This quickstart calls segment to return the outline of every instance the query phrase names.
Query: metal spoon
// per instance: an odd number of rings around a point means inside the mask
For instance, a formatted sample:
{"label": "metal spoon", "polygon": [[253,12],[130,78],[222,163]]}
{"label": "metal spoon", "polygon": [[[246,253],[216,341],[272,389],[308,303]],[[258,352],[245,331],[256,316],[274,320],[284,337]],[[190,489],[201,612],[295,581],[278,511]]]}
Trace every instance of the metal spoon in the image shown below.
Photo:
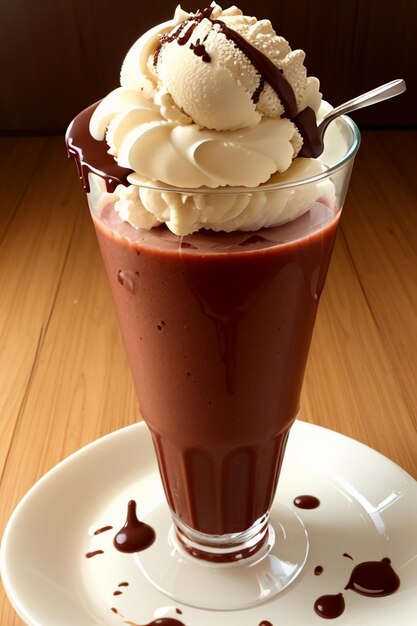
{"label": "metal spoon", "polygon": [[[301,151],[299,156],[312,156],[316,157],[320,155],[325,147],[323,141],[324,135],[329,125],[333,120],[341,115],[378,103],[403,93],[406,89],[406,85],[404,79],[396,79],[350,100],[332,110],[322,121],[317,128],[317,134],[314,133],[314,137],[310,137],[309,145],[305,145],[305,149]],[[302,151],[306,152],[307,150],[313,154],[301,154]]]}

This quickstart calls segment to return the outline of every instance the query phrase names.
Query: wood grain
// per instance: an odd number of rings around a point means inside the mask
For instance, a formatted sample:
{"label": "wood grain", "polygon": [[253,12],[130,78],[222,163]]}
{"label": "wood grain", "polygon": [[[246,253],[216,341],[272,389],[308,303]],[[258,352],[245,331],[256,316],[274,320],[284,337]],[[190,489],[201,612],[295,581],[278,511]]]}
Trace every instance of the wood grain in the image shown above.
{"label": "wood grain", "polygon": [[[40,476],[73,451],[100,436],[140,419],[109,291],[83,194],[72,163],[66,161],[62,138],[1,139],[0,144],[0,182],[2,202],[0,232],[0,533],[18,501]],[[417,177],[417,131],[365,132],[354,172],[326,288],[321,303],[302,396],[301,418],[345,433],[381,451],[417,478]],[[23,626],[2,591],[0,595],[0,626]]]}

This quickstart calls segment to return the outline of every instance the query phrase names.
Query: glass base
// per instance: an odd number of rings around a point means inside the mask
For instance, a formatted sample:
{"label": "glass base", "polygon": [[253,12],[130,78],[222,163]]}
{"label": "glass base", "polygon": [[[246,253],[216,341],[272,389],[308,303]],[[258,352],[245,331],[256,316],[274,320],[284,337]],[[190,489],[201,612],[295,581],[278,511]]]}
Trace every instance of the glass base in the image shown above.
{"label": "glass base", "polygon": [[230,562],[214,562],[193,556],[185,549],[174,528],[170,511],[166,505],[160,504],[142,520],[155,528],[157,539],[151,550],[144,551],[136,554],[135,559],[147,579],[160,591],[175,601],[197,608],[216,610],[233,610],[246,608],[260,604],[285,589],[300,573],[306,561],[308,552],[308,538],[303,522],[295,512],[280,504],[273,507],[264,541],[255,554]]}
{"label": "glass base", "polygon": [[211,535],[196,531],[185,524],[171,511],[171,515],[175,524],[172,530],[172,542],[193,557],[213,563],[234,563],[253,556],[257,557],[260,552],[266,553],[268,544],[271,544],[269,516],[265,515],[254,523],[250,528],[243,532],[220,535]]}

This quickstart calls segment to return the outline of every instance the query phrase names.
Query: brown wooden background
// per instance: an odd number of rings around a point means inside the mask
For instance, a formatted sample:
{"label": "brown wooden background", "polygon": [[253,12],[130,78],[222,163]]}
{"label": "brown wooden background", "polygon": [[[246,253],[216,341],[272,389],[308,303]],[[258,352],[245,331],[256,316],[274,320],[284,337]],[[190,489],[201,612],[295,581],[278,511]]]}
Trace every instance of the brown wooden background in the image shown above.
{"label": "brown wooden background", "polygon": [[[61,131],[78,111],[100,98],[117,85],[121,62],[129,46],[149,27],[171,17],[178,0],[16,0],[0,0],[0,133],[21,132]],[[319,77],[325,97],[335,105],[366,90],[395,78],[406,78],[408,86],[407,95],[356,114],[356,120],[363,126],[417,126],[417,88],[415,79],[417,52],[417,0],[255,0],[241,0],[237,3],[246,13],[270,18],[278,32],[288,39],[293,48],[300,47],[306,51],[308,72]],[[183,0],[183,8],[193,10],[205,4],[204,0]],[[224,1],[223,7],[233,3]]]}

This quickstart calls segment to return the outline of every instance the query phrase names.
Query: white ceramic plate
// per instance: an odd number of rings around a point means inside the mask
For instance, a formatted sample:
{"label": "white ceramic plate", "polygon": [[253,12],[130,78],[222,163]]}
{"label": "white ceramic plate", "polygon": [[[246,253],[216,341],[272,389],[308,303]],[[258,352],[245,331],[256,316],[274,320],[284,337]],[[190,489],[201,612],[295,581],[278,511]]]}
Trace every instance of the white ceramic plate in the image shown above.
{"label": "white ceramic plate", "polygon": [[[117,552],[112,546],[113,530],[95,536],[93,531],[109,524],[117,531],[123,524],[128,500],[137,499],[139,514],[143,516],[162,502],[163,496],[152,445],[146,428],[140,423],[115,432],[87,446],[61,463],[40,480],[22,500],[11,517],[3,538],[0,563],[4,586],[12,604],[24,621],[31,626],[77,626],[138,624],[143,625],[163,616],[178,619],[187,626],[258,626],[263,619],[275,626],[312,626],[326,623],[314,611],[314,602],[320,595],[344,593],[346,611],[334,622],[341,626],[410,626],[415,623],[417,612],[417,483],[400,468],[376,452],[357,442],[334,432],[298,421],[292,430],[276,499],[291,508],[294,497],[310,493],[320,499],[322,505],[312,510],[296,509],[307,529],[310,545],[307,562],[301,574],[286,590],[262,605],[242,611],[204,611],[175,603],[152,587],[142,575],[132,556]],[[364,561],[378,561],[387,556],[402,582],[396,594],[380,598],[369,598],[344,589],[354,565]],[[87,560],[85,553],[101,549],[103,553]],[[314,575],[315,566],[323,566],[322,575]],[[129,586],[117,587],[122,582],[129,582]]]}

